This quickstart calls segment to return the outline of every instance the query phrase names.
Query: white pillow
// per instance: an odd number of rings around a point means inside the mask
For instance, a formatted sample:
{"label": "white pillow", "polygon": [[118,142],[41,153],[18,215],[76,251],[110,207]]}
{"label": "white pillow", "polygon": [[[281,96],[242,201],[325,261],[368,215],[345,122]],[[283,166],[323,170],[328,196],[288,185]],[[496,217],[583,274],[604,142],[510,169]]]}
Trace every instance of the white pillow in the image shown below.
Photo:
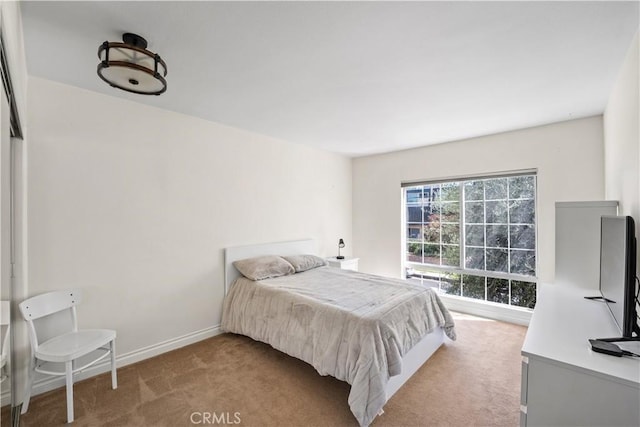
{"label": "white pillow", "polygon": [[324,259],[314,255],[304,254],[306,255],[301,255],[283,256],[283,258],[291,264],[294,268],[296,273],[303,272],[315,268],[328,265]]}
{"label": "white pillow", "polygon": [[270,255],[238,260],[233,262],[234,267],[244,276],[254,281],[269,278],[287,275],[295,273],[295,269],[291,264],[281,257]]}

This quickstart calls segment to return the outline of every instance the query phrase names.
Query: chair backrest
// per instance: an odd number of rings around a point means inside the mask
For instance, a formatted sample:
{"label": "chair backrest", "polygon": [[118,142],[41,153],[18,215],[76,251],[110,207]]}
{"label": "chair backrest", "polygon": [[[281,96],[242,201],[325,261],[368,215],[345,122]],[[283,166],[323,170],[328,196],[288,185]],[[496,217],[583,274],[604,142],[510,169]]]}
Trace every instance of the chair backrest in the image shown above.
{"label": "chair backrest", "polygon": [[82,293],[79,289],[54,291],[32,297],[18,304],[22,315],[27,322],[32,348],[35,352],[38,346],[38,340],[36,330],[34,324],[34,320],[66,310],[70,309],[72,318],[72,329],[77,332],[77,318],[75,306],[81,302]]}
{"label": "chair backrest", "polygon": [[80,290],[64,290],[60,291],[55,291],[39,295],[28,299],[18,305],[25,320],[30,321],[74,307],[81,301],[82,296]]}

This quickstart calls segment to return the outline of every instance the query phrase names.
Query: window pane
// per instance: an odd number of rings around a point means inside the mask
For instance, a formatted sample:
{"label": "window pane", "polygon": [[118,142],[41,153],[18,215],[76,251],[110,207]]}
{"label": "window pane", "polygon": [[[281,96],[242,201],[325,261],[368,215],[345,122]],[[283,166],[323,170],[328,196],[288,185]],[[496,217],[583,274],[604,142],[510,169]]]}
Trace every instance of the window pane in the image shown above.
{"label": "window pane", "polygon": [[491,247],[508,248],[508,226],[504,225],[486,225],[486,246]]}
{"label": "window pane", "polygon": [[466,248],[465,268],[472,269],[477,269],[484,270],[485,266],[484,249],[480,248]]}
{"label": "window pane", "polygon": [[509,198],[514,199],[522,198],[526,198],[533,199],[535,195],[535,176],[522,176],[520,177],[514,177],[508,178],[509,182]]}
{"label": "window pane", "polygon": [[456,182],[457,183],[450,183],[442,184],[441,197],[441,201],[459,201],[460,195],[460,184]]}
{"label": "window pane", "polygon": [[460,231],[459,224],[442,224],[442,242],[448,244],[459,244],[460,240]]}
{"label": "window pane", "polygon": [[480,202],[465,202],[465,219],[466,223],[484,223],[484,204],[481,200]]}
{"label": "window pane", "polygon": [[419,206],[408,206],[407,209],[407,221],[410,222],[422,222],[422,208]]}
{"label": "window pane", "polygon": [[407,246],[406,256],[406,260],[410,262],[422,262],[422,243],[408,243]]}
{"label": "window pane", "polygon": [[425,244],[423,249],[424,253],[424,263],[438,265],[440,265],[440,245],[436,244]]}
{"label": "window pane", "polygon": [[487,301],[498,302],[498,303],[509,304],[509,280],[503,279],[491,278],[487,278]]}
{"label": "window pane", "polygon": [[514,305],[533,309],[535,307],[536,299],[536,283],[531,283],[519,281],[511,281],[511,304]]}
{"label": "window pane", "polygon": [[507,207],[507,201],[486,201],[486,223],[498,223],[505,224],[508,222]]}
{"label": "window pane", "polygon": [[535,213],[535,205],[533,200],[519,200],[515,201],[511,201],[509,209],[510,219],[510,223],[513,224],[519,223],[532,224],[534,223]]}
{"label": "window pane", "polygon": [[439,191],[434,190],[432,186],[425,186],[423,189],[423,201],[426,202],[434,202],[439,201]]}
{"label": "window pane", "polygon": [[407,203],[420,203],[422,198],[422,189],[420,188],[411,188],[406,190],[406,199]]}
{"label": "window pane", "polygon": [[523,250],[511,250],[510,259],[511,265],[510,267],[511,273],[518,274],[527,275],[531,276],[535,275],[535,251]]}
{"label": "window pane", "polygon": [[440,287],[441,291],[447,294],[456,295],[460,295],[461,293],[460,278],[460,274],[448,273],[444,273],[441,278]]}
{"label": "window pane", "polygon": [[459,202],[442,202],[442,211],[441,217],[443,222],[459,222],[460,218],[460,207]]}
{"label": "window pane", "polygon": [[442,247],[442,265],[453,266],[460,266],[460,247],[457,245],[447,245]]}
{"label": "window pane", "polygon": [[440,224],[436,222],[434,223],[427,223],[423,228],[424,238],[425,242],[440,244]]}
{"label": "window pane", "polygon": [[[425,222],[430,221],[437,220],[439,219],[440,209],[440,203],[436,202],[430,202],[432,203],[428,203],[423,206],[424,218]],[[436,215],[435,217],[433,216]]]}
{"label": "window pane", "polygon": [[462,296],[471,298],[485,300],[485,277],[468,275],[462,275]]}
{"label": "window pane", "polygon": [[484,225],[466,225],[466,232],[465,241],[466,245],[471,246],[484,246]]}
{"label": "window pane", "polygon": [[497,179],[489,179],[485,181],[485,186],[486,196],[485,196],[487,200],[503,199],[507,199],[507,178],[501,178]]}
{"label": "window pane", "polygon": [[481,180],[478,181],[469,181],[464,184],[465,194],[465,200],[484,200],[484,182]]}
{"label": "window pane", "polygon": [[531,249],[535,249],[535,227],[531,225],[520,225],[516,226],[510,226],[510,247],[513,248]]}
{"label": "window pane", "polygon": [[422,238],[421,233],[422,229],[422,225],[413,225],[409,224],[408,226],[407,224],[407,239],[410,240],[421,240]]}
{"label": "window pane", "polygon": [[486,249],[486,270],[493,271],[508,272],[508,254],[506,249]]}

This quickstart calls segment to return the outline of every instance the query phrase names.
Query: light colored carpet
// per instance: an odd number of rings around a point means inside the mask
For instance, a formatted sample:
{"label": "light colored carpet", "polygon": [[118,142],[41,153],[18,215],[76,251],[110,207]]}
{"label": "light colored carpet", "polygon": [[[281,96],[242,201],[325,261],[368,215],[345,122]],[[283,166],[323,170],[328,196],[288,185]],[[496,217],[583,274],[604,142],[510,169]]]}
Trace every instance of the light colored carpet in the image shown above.
{"label": "light colored carpet", "polygon": [[[211,425],[215,422],[251,426],[358,426],[346,403],[350,385],[330,377],[320,377],[311,366],[277,351],[266,345],[241,336],[225,334],[118,370],[119,387],[116,391],[110,389],[110,375],[104,374],[75,384],[76,426],[176,426]],[[385,406],[385,413],[374,421],[373,426],[517,426],[519,421],[520,351],[526,331],[525,327],[456,314],[458,341],[445,343],[434,355]],[[22,416],[22,425],[26,427],[63,424],[66,420],[65,393],[63,388],[34,397],[28,413]]]}

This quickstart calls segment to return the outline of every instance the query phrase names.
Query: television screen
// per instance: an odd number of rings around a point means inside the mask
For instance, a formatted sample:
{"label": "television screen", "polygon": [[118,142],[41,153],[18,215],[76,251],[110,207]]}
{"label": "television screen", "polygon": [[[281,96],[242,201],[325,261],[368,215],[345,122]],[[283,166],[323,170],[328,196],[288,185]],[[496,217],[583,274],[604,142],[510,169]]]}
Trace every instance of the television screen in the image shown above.
{"label": "television screen", "polygon": [[603,216],[601,220],[600,281],[600,290],[623,337],[630,338],[637,323],[635,301],[635,277],[636,261],[635,228],[633,218],[629,216]]}

